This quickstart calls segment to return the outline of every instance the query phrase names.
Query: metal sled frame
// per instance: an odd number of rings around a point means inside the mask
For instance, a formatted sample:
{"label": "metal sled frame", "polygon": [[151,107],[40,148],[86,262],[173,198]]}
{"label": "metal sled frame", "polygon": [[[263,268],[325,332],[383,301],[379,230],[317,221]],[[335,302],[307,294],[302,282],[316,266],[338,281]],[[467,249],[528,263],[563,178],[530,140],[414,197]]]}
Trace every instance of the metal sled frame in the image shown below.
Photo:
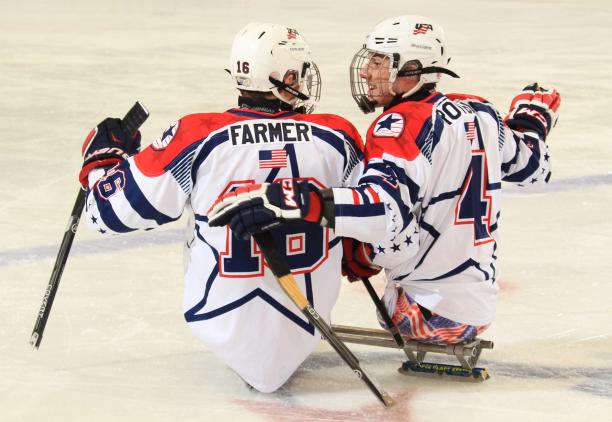
{"label": "metal sled frame", "polygon": [[[409,360],[405,362],[399,370],[403,374],[428,376],[435,375],[443,377],[448,376],[467,381],[480,382],[490,378],[485,368],[476,367],[483,349],[493,349],[494,342],[477,338],[468,343],[448,344],[449,345],[420,342],[404,337],[405,344],[404,350]],[[331,326],[343,342],[399,349],[397,344],[390,333],[384,330],[338,325]],[[461,366],[423,362],[427,353],[433,353],[454,356]]]}

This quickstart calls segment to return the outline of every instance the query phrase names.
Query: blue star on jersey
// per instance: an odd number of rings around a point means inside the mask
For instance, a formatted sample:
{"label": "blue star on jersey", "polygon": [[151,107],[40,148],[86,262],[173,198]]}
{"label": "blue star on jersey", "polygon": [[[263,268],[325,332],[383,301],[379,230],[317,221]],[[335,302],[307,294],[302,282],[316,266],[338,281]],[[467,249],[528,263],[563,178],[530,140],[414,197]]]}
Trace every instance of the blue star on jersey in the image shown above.
{"label": "blue star on jersey", "polygon": [[400,137],[403,131],[404,127],[404,118],[400,114],[396,113],[391,113],[381,117],[374,125],[373,136],[388,137]]}
{"label": "blue star on jersey", "polygon": [[165,130],[161,136],[152,143],[152,148],[156,150],[162,150],[166,148],[174,138],[175,135],[178,129],[179,122],[177,121],[173,123]]}

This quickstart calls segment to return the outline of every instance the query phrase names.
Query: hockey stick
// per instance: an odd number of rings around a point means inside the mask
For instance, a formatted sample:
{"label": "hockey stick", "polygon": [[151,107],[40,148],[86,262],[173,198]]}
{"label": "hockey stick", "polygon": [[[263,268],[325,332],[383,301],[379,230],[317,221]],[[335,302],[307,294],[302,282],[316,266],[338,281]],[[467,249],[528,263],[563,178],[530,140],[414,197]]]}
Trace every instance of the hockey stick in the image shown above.
{"label": "hockey stick", "polygon": [[311,305],[299,288],[290,270],[286,259],[277,248],[275,242],[270,233],[265,232],[255,235],[254,237],[259,247],[263,253],[269,266],[282,288],[310,322],[316,327],[334,349],[353,371],[368,387],[384,405],[386,407],[390,407],[396,403],[383,388],[371,377],[362,369],[358,360]]}
{"label": "hockey stick", "polygon": [[396,344],[404,351],[406,355],[410,358],[410,352],[406,349],[406,345],[404,340],[399,331],[398,327],[392,320],[385,306],[382,301],[378,296],[373,287],[368,277],[365,277],[361,279],[377,309],[382,317],[390,332],[395,340]]}
{"label": "hockey stick", "polygon": [[[80,217],[82,213],[85,203],[85,190],[79,189],[60,247],[48,285],[45,291],[40,309],[38,313],[34,328],[31,335],[30,342],[34,349],[38,349],[41,343],[43,335],[64,268],[79,224]],[[140,102],[136,102],[122,120],[122,127],[124,131],[130,134],[135,134],[138,129],[146,120],[149,114],[147,110]]]}

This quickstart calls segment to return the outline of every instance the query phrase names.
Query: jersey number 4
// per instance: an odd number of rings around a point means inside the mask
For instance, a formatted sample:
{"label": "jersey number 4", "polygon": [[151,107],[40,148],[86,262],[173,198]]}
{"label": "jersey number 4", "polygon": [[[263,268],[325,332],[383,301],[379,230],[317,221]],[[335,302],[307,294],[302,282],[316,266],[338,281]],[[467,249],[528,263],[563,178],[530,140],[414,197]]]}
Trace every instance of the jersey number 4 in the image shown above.
{"label": "jersey number 4", "polygon": [[[280,229],[271,230],[272,234],[280,251],[287,257],[287,261],[293,274],[299,274],[312,272],[328,258],[329,248],[329,229],[321,227],[312,223],[298,222],[293,222]],[[254,239],[245,240],[236,238],[227,226],[225,251],[221,252],[219,258],[219,274],[224,277],[233,278],[239,278],[260,277],[264,275],[265,260]],[[230,183],[223,193],[231,191],[238,187],[254,183],[253,181],[238,181]],[[305,179],[300,177],[300,180],[308,180],[321,189],[326,187],[312,178]]]}
{"label": "jersey number 4", "polygon": [[494,241],[490,233],[492,205],[492,200],[487,191],[488,175],[487,160],[485,150],[477,149],[479,150],[472,150],[472,156],[471,161],[461,193],[460,198],[455,210],[455,225],[473,225],[474,229],[474,246],[479,246]]}

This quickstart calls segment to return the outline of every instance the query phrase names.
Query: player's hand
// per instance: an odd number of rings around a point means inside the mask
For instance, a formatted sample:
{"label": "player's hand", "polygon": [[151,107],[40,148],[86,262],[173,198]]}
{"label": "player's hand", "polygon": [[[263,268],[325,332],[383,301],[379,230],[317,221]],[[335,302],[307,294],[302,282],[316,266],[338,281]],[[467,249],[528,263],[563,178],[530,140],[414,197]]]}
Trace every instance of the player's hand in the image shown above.
{"label": "player's hand", "polygon": [[208,224],[213,227],[229,225],[237,238],[247,239],[252,235],[277,227],[287,220],[301,219],[307,221],[320,223],[322,214],[322,207],[320,195],[317,189],[305,181],[299,181],[292,179],[284,179],[280,182],[249,185],[237,189],[218,198],[208,212]]}
{"label": "player's hand", "polygon": [[561,101],[560,93],[555,89],[547,89],[539,86],[536,82],[524,88],[522,92],[513,98],[509,112],[505,119],[506,124],[512,129],[521,131],[530,130],[536,131],[543,140],[547,135],[555,124],[558,118],[558,111]]}
{"label": "player's hand", "polygon": [[93,129],[86,138],[82,147],[82,153],[84,161],[83,166],[79,175],[79,180],[84,187],[88,187],[88,173],[95,168],[111,166],[132,155],[137,154],[140,148],[141,135],[139,131],[132,137],[124,131],[121,126],[121,120],[117,118],[106,118]]}
{"label": "player's hand", "polygon": [[342,275],[346,276],[350,282],[354,282],[363,278],[370,277],[377,274],[381,271],[382,267],[375,265],[372,261],[373,251],[371,245],[351,238],[343,238],[342,241],[343,247],[342,270]]}

